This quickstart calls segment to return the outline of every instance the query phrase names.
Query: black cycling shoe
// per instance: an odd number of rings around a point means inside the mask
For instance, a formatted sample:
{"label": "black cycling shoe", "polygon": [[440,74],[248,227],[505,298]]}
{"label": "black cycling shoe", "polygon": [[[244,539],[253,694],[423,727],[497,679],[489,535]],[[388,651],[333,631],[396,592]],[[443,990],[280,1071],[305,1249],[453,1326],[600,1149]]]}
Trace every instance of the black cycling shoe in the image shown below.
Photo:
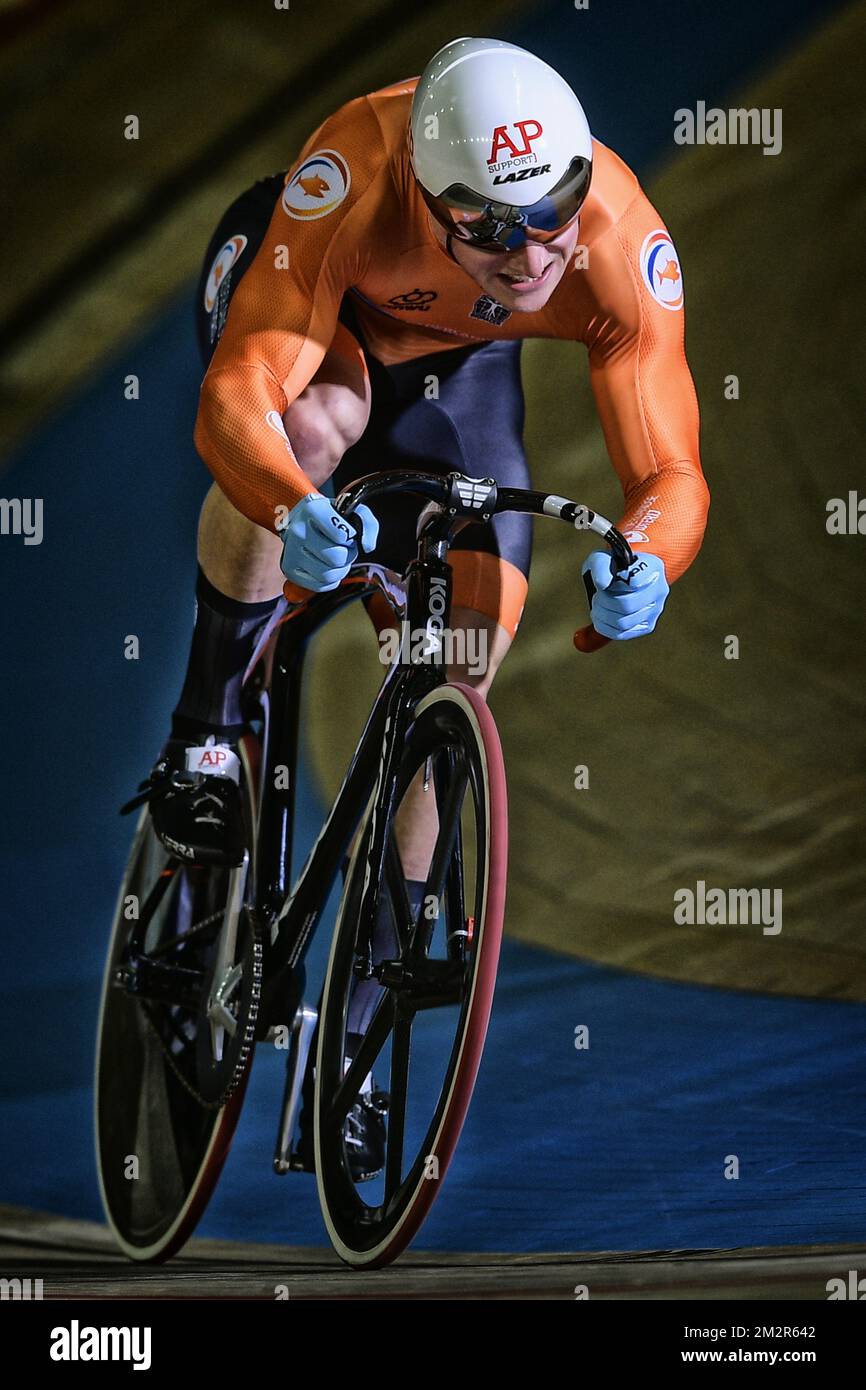
{"label": "black cycling shoe", "polygon": [[[349,1112],[344,1123],[343,1133],[348,1169],[353,1182],[359,1183],[371,1180],[380,1174],[385,1164],[386,1140],[385,1117],[390,1099],[387,1093],[379,1089],[371,1078],[371,1090],[362,1093]],[[315,1172],[313,1132],[307,1121],[311,1109],[306,1103],[300,1115],[299,1143],[293,1157],[292,1167],[307,1172]]]}
{"label": "black cycling shoe", "polygon": [[346,1149],[347,1163],[353,1181],[358,1183],[371,1180],[380,1174],[385,1165],[386,1143],[385,1115],[388,1109],[389,1095],[373,1084],[371,1091],[361,1095],[346,1117],[343,1134]]}
{"label": "black cycling shoe", "polygon": [[242,863],[246,847],[239,785],[240,763],[235,747],[210,735],[203,744],[181,739],[170,739],[146,781],[139,785],[139,794],[122,808],[122,815],[148,801],[154,832],[166,849],[187,862],[236,866]]}

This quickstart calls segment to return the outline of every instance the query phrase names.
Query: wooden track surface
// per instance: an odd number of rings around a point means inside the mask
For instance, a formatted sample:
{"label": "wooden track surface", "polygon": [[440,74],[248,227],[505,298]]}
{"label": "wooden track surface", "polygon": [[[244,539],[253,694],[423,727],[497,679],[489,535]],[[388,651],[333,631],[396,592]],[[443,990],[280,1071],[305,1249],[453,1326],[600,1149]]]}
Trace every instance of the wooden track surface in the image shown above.
{"label": "wooden track surface", "polygon": [[45,1299],[166,1298],[275,1299],[278,1286],[286,1287],[290,1299],[376,1300],[389,1299],[574,1300],[576,1287],[585,1285],[591,1300],[826,1300],[826,1281],[866,1267],[866,1249],[858,1246],[779,1247],[732,1250],[570,1254],[482,1254],[411,1251],[390,1268],[365,1274],[347,1269],[330,1250],[194,1239],[182,1254],[165,1266],[132,1266],[116,1250],[107,1229],[92,1222],[76,1221],[13,1207],[0,1207],[0,1277],[43,1278]]}

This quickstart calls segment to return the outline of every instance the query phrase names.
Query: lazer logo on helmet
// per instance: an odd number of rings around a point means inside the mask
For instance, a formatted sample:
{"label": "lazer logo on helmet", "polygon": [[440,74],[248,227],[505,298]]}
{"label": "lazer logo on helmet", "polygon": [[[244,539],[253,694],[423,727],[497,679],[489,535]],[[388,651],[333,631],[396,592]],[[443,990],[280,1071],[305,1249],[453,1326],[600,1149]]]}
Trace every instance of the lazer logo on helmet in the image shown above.
{"label": "lazer logo on helmet", "polygon": [[537,120],[529,119],[513,123],[513,128],[520,133],[520,145],[508,135],[508,124],[495,127],[493,133],[491,151],[487,161],[489,166],[497,165],[501,151],[508,150],[505,162],[532,154],[531,142],[543,135],[543,127]]}
{"label": "lazer logo on helmet", "polygon": [[544,165],[524,168],[505,174],[497,174],[493,180],[494,185],[523,181],[528,178],[549,173],[551,167],[548,163]]}

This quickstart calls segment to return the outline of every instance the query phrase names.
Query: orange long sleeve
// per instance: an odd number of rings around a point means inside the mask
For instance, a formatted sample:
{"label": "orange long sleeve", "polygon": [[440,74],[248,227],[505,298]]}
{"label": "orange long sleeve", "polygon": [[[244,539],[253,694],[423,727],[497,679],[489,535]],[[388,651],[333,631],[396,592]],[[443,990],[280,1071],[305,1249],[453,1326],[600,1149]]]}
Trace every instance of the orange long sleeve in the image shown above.
{"label": "orange long sleeve", "polygon": [[311,137],[290,173],[261,246],[234,293],[225,327],[202,385],[195,434],[198,451],[233,504],[252,521],[271,530],[278,516],[313,488],[294,455],[283,427],[282,415],[313,377],[332,341],[344,292],[363,271],[367,204],[377,204],[377,184],[388,176],[380,128],[367,98],[360,98],[331,118]]}
{"label": "orange long sleeve", "polygon": [[699,411],[694,386],[685,356],[682,275],[679,259],[659,215],[640,190],[623,213],[588,249],[588,282],[598,309],[588,341],[592,386],[608,451],[623,488],[626,506],[619,525],[636,549],[650,550],[663,558],[669,582],[679,577],[696,556],[704,534],[710,497],[699,461]]}

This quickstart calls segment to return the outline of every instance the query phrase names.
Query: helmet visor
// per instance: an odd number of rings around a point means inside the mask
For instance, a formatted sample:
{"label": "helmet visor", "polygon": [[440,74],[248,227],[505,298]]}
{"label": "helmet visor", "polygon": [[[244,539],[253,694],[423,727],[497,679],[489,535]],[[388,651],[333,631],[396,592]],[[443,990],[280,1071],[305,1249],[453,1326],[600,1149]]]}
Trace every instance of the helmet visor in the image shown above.
{"label": "helmet visor", "polygon": [[534,203],[523,207],[495,202],[461,184],[450,185],[436,198],[421,187],[425,201],[438,222],[453,236],[469,242],[478,249],[499,253],[520,248],[528,242],[543,243],[557,237],[579,212],[589,190],[592,162],[584,157],[575,157],[562,177],[546,195]]}

